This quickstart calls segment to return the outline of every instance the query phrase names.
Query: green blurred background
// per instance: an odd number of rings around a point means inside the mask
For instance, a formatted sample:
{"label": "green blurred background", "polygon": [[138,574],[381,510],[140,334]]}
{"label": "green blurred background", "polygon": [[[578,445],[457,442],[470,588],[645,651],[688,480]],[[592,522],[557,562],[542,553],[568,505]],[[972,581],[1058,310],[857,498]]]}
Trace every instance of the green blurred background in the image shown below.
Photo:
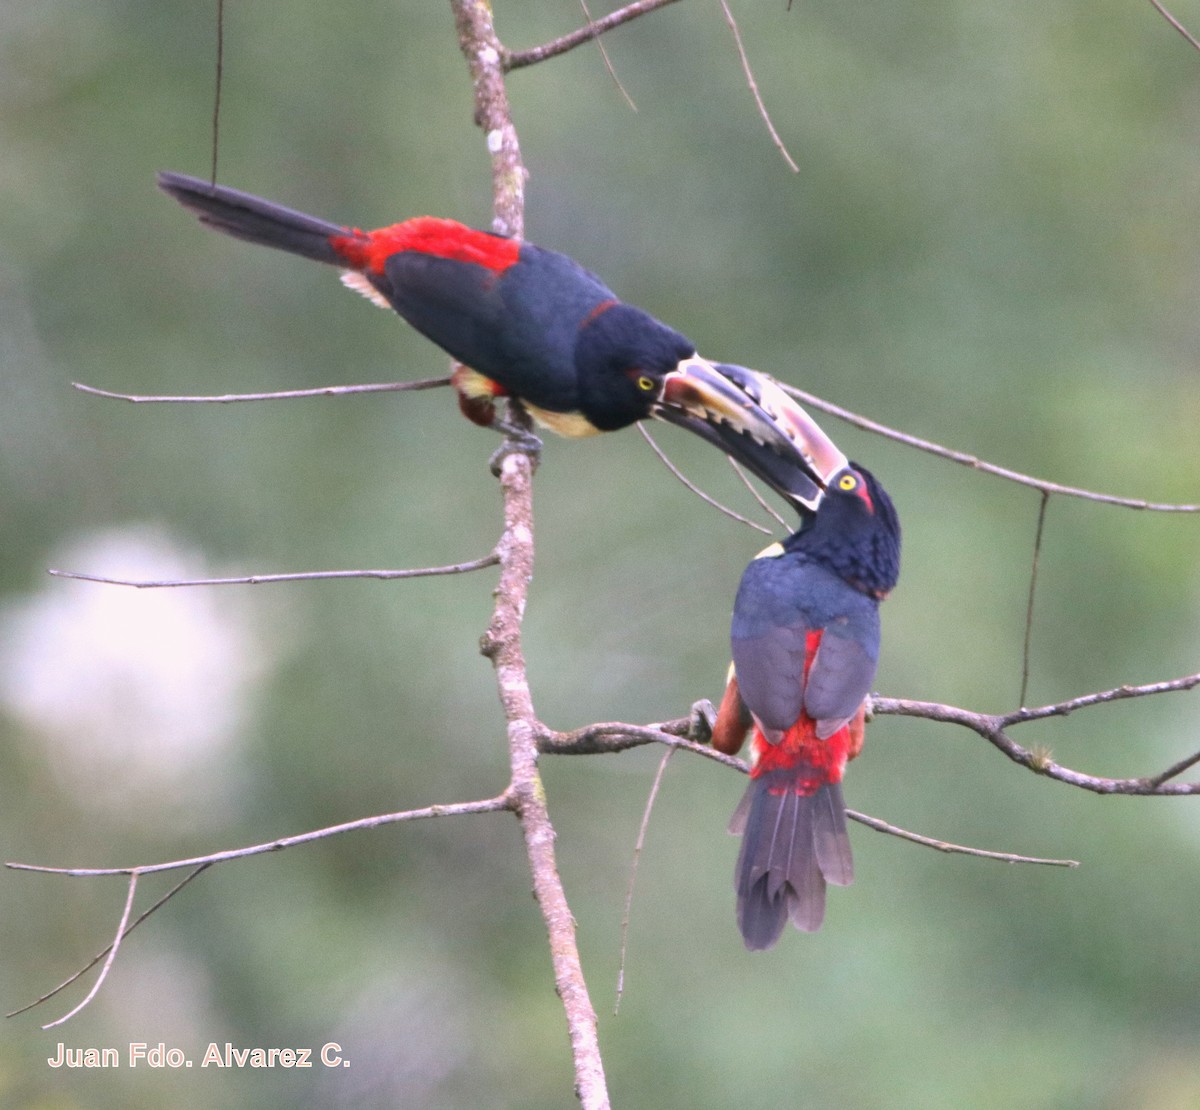
{"label": "green blurred background", "polygon": [[[144,863],[252,843],[378,812],[493,795],[507,781],[503,731],[490,667],[477,653],[495,574],[403,583],[355,582],[151,594],[47,579],[47,566],[140,576],[425,565],[484,555],[497,537],[500,499],[486,464],[496,439],[464,422],[447,392],[239,406],[138,407],[77,395],[71,381],[152,394],[268,390],[443,374],[446,360],[393,317],[342,291],[331,271],[207,233],[153,188],[156,169],[208,172],[214,4],[2,0],[0,19],[0,826],[4,859],[74,866]],[[692,0],[612,34],[606,46],[639,111],[628,109],[593,46],[511,77],[513,109],[528,167],[528,236],[584,260],[621,293],[689,334],[707,356],[755,366],[892,425],[1054,480],[1159,500],[1199,501],[1200,60],[1147,4],[1114,0],[852,4],[820,0],[734,2],[761,90],[802,172],[788,173],[757,116],[719,7]],[[1081,859],[1076,872],[952,858],[856,828],[857,885],[832,892],[825,930],[746,955],[733,922],[734,841],[723,832],[743,781],[700,759],[672,760],[641,861],[621,1015],[613,1017],[622,906],[638,822],[660,752],[546,761],[543,772],[616,1104],[630,1108],[1200,1107],[1200,812],[1192,800],[1101,799],[1029,775],[965,732],[885,717],[847,779],[848,804],[931,836],[1002,850]],[[573,1104],[566,1033],[515,822],[496,815],[397,827],[224,867],[203,877],[130,939],[99,998],[63,1030],[38,1029],[79,1000],[78,990],[2,1027],[0,1102],[9,1107],[559,1107]],[[363,227],[426,212],[487,224],[488,164],[446,3],[228,4],[221,175],[227,183]],[[538,562],[525,629],[536,706],[551,726],[672,717],[721,690],[735,582],[762,539],[693,499],[631,431],[593,443],[548,442],[536,483]],[[999,712],[1018,703],[1024,604],[1039,496],[826,421],[835,438],[885,479],[906,524],[905,575],[887,609],[879,691]],[[1050,504],[1033,643],[1031,705],[1200,667],[1200,522],[1056,499]],[[8,1010],[35,998],[104,945],[121,910],[123,884],[3,873],[0,1000]],[[1017,733],[1070,766],[1119,777],[1149,773],[1200,747],[1194,694],[1083,712]],[[178,1045],[198,1060],[209,1041],[262,1046],[342,1044],[349,1071],[53,1071],[44,1063],[61,1038],[70,1046]],[[499,33],[515,49],[575,27],[578,4],[496,2]],[[716,451],[668,429],[659,441],[711,493],[756,511]]]}

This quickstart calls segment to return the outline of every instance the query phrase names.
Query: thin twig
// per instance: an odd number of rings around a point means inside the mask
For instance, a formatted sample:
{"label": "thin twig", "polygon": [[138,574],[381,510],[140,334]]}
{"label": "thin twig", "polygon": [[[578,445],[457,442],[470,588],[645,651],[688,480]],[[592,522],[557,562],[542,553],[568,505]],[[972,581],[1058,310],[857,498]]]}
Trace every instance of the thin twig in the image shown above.
{"label": "thin twig", "polygon": [[391,569],[361,569],[249,575],[245,576],[163,580],[137,580],[116,578],[52,568],[47,572],[55,577],[128,587],[139,589],[237,585],[256,585],[270,583],[319,580],[367,579],[390,580],[460,574],[498,565],[500,557],[495,552],[478,559],[454,564],[423,568]]}
{"label": "thin twig", "polygon": [[[47,1001],[72,984],[109,954],[112,950],[111,944],[94,956],[92,960],[55,987],[30,1003],[4,1015],[8,1018],[15,1017]],[[122,939],[146,920],[194,879],[211,865],[206,863],[198,866],[170,889],[129,924],[122,935]]]}
{"label": "thin twig", "polygon": [[1200,685],[1200,673],[1172,680],[1137,686],[1124,686],[1084,695],[1062,702],[1031,709],[1022,708],[1003,715],[984,714],[944,704],[902,699],[872,697],[871,704],[872,713],[910,716],[959,725],[981,736],[1014,762],[1036,773],[1071,786],[1095,793],[1143,796],[1187,796],[1200,794],[1200,782],[1175,783],[1167,781],[1200,761],[1200,753],[1179,762],[1160,774],[1133,778],[1110,778],[1079,772],[1055,762],[1044,749],[1026,749],[1010,737],[1007,730],[1015,725],[1067,715],[1077,710],[1125,699],[1190,690]]}
{"label": "thin twig", "polygon": [[720,503],[693,484],[671,461],[658,445],[644,425],[639,422],[636,426],[660,460],[683,485],[707,503],[725,515],[758,531],[768,535],[772,534],[770,529],[752,521]]}
{"label": "thin twig", "polygon": [[727,460],[757,502],[786,532],[794,531],[784,517],[773,508],[760,494],[739,462],[731,456],[726,456]]}
{"label": "thin twig", "polygon": [[1145,781],[1150,785],[1155,788],[1171,779],[1176,777],[1200,762],[1200,751],[1177,762],[1170,767],[1156,775],[1148,777]]}
{"label": "thin twig", "polygon": [[1196,50],[1200,51],[1200,43],[1158,0],[1150,0],[1151,4],[1184,39]]}
{"label": "thin twig", "polygon": [[502,55],[504,71],[509,71],[538,63],[567,52],[623,24],[676,2],[676,0],[637,0],[577,30],[543,45],[520,51],[504,51]]}
{"label": "thin twig", "polygon": [[1091,707],[1121,700],[1190,690],[1200,684],[1200,674],[1190,674],[1179,678],[1140,685],[1125,685],[1083,695],[1061,702],[1034,708],[1021,708],[998,717],[1001,727],[1059,716],[1066,716],[1078,709]]}
{"label": "thin twig", "polygon": [[1115,496],[1058,484],[1029,476],[982,460],[976,457],[900,431],[826,401],[817,396],[785,383],[779,383],[786,392],[808,405],[863,429],[970,468],[1045,492],[1080,498],[1101,503],[1148,511],[1194,513],[1200,512],[1200,504],[1161,503]]}
{"label": "thin twig", "polygon": [[620,932],[621,937],[617,986],[614,1007],[614,1017],[618,1014],[624,986],[626,960],[630,919],[639,861],[644,844],[650,818],[668,763],[676,749],[670,747],[664,753],[656,771],[644,810],[634,848]]}
{"label": "thin twig", "polygon": [[774,145],[781,155],[792,172],[799,173],[799,168],[787,149],[773,124],[759,90],[745,50],[737,23],[726,0],[719,0],[726,21],[732,33],[746,81],[753,96],[759,113],[768,131]]}
{"label": "thin twig", "polygon": [[302,398],[426,390],[451,385],[450,376],[401,382],[356,384],[340,386],[327,386],[308,389],[215,395],[139,395],[109,391],[77,382],[71,383],[75,389],[90,395],[134,403],[226,403],[274,400],[288,400]]}
{"label": "thin twig", "polygon": [[221,99],[224,70],[224,0],[217,0],[216,23],[216,41],[215,82],[211,129],[212,134],[211,149],[211,185],[216,186],[218,171],[219,133]]}
{"label": "thin twig", "polygon": [[917,834],[871,816],[847,809],[846,813],[849,818],[877,831],[949,854],[963,854],[978,858],[990,859],[1005,862],[1074,868],[1079,866],[1079,860],[1034,857],[974,848],[932,838]]}
{"label": "thin twig", "polygon": [[59,1018],[42,1026],[45,1031],[64,1023],[87,1006],[100,990],[115,960],[131,914],[137,887],[138,875],[134,873],[129,876],[127,897],[119,923],[108,953],[95,982],[87,994],[75,1007]]}
{"label": "thin twig", "polygon": [[[602,37],[596,35],[595,40],[599,52],[609,76],[612,80],[632,111],[637,112],[638,107],[618,77],[612,63]],[[593,24],[592,16],[586,0],[579,0],[580,6],[589,25]]]}
{"label": "thin twig", "polygon": [[[15,1016],[53,997],[81,976],[107,954],[100,976],[83,1001],[60,1019],[43,1027],[47,1029],[64,1022],[84,1008],[96,995],[114,961],[122,939],[201,872],[216,864],[282,850],[344,833],[421,819],[502,811],[513,807],[507,792],[496,797],[475,802],[455,803],[368,817],[268,842],[192,858],[155,864],[116,868],[66,868],[10,862],[4,865],[13,870],[88,878],[117,875],[129,875],[130,888],[124,912],[112,944],[76,973],[30,1004],[7,1016]],[[193,867],[191,872],[129,925],[129,917],[138,878],[143,875],[176,870]]]}
{"label": "thin twig", "polygon": [[1036,586],[1046,516],[1050,495],[1048,491],[1042,490],[1035,534],[1035,541],[1031,569],[1027,603],[1022,659],[1022,677],[1020,691],[1019,704],[1024,706],[1026,702],[1030,670],[1030,657]]}
{"label": "thin twig", "polygon": [[222,863],[284,850],[350,832],[367,830],[410,821],[503,811],[512,807],[507,793],[495,797],[474,801],[444,804],[371,816],[257,844],[183,859],[153,864],[111,868],[67,868],[11,862],[4,864],[8,869],[85,878],[114,875],[143,875]]}

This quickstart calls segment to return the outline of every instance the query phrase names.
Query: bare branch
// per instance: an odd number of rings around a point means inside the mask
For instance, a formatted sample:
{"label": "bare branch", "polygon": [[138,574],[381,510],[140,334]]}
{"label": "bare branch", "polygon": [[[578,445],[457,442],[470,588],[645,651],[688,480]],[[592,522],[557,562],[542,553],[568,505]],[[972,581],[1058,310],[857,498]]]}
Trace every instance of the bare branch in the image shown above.
{"label": "bare branch", "polygon": [[623,24],[676,2],[676,0],[637,0],[595,21],[589,22],[586,26],[543,45],[520,51],[503,51],[503,67],[506,72],[541,62],[564,53]]}
{"label": "bare branch", "polygon": [[[749,773],[750,765],[737,757],[726,755],[686,737],[692,723],[689,717],[643,726],[614,722],[598,723],[567,733],[545,733],[542,739],[542,750],[548,753],[589,755],[616,752],[651,743],[664,744],[673,750],[682,748],[725,765],[743,773]],[[1026,856],[967,847],[921,835],[851,809],[846,809],[847,816],[875,830],[944,852],[962,854],[1006,862],[1075,867],[1078,861]],[[874,704],[881,704],[886,699],[875,699]]]}
{"label": "bare branch", "polygon": [[1200,684],[1200,673],[1142,685],[1126,685],[1083,695],[1066,701],[1035,708],[1020,708],[997,718],[1001,727],[1058,716],[1065,716],[1076,710],[1121,700],[1189,690]]}
{"label": "bare branch", "polygon": [[8,869],[85,878],[115,875],[143,875],[217,864],[283,850],[350,832],[365,830],[417,820],[503,811],[512,808],[510,797],[506,794],[477,801],[443,804],[367,817],[257,844],[189,858],[153,864],[111,868],[66,868],[10,862],[4,864]]}
{"label": "bare branch", "polygon": [[215,82],[211,129],[212,134],[211,153],[211,184],[215,186],[217,182],[222,88],[223,84],[224,58],[224,0],[218,0],[216,16],[216,37]]}
{"label": "bare branch", "polygon": [[[555,831],[549,816],[544,788],[538,769],[538,724],[528,683],[520,630],[534,563],[532,488],[534,461],[521,445],[521,428],[528,428],[528,416],[520,406],[509,403],[509,450],[502,452],[498,467],[504,510],[504,528],[498,548],[500,572],[492,618],[480,648],[492,662],[507,728],[512,776],[505,796],[520,820],[536,898],[547,929],[556,989],[563,1005],[574,1064],[576,1094],[584,1110],[606,1110],[610,1106],[594,1009],[591,1003],[575,937],[575,922],[558,872],[555,853]],[[519,238],[523,233],[525,171],[507,97],[502,59],[505,52],[494,31],[490,0],[451,0],[460,47],[468,65],[473,82],[476,121],[485,134],[492,161],[494,229]]]}
{"label": "bare branch", "polygon": [[72,1009],[58,1019],[42,1026],[45,1031],[64,1023],[87,1006],[100,990],[115,960],[131,914],[137,887],[138,874],[130,874],[126,902],[112,943],[109,949],[108,955],[95,982],[85,997]]}
{"label": "bare branch", "polygon": [[1158,0],[1150,0],[1151,4],[1184,39],[1195,49],[1200,51],[1200,43]]}
{"label": "bare branch", "polygon": [[479,559],[443,566],[389,570],[385,569],[362,569],[250,575],[246,576],[172,580],[142,580],[122,579],[51,568],[47,572],[56,577],[129,587],[139,589],[234,585],[256,585],[270,583],[319,580],[370,579],[391,580],[460,574],[498,565],[500,557],[494,552]]}
{"label": "bare branch", "polygon": [[1200,761],[1200,752],[1155,775],[1120,779],[1089,775],[1058,764],[1042,749],[1028,749],[1012,740],[1006,731],[1014,725],[1070,714],[1076,710],[1126,699],[1187,690],[1200,686],[1200,673],[1172,680],[1137,686],[1124,686],[1085,695],[1063,702],[1032,709],[1022,708],[1003,715],[983,714],[944,704],[873,696],[870,708],[873,713],[912,716],[965,727],[985,739],[1013,761],[1038,774],[1093,793],[1147,796],[1184,796],[1200,794],[1200,782],[1176,783],[1168,781]]}
{"label": "bare branch", "polygon": [[[1093,776],[1055,763],[1044,750],[1029,750],[1012,740],[1006,731],[1014,725],[1070,714],[1074,711],[1125,699],[1190,690],[1200,685],[1200,673],[1169,680],[1137,686],[1127,685],[1036,708],[1020,708],[1005,714],[986,714],[940,703],[872,696],[868,708],[872,715],[901,715],[960,725],[981,736],[1015,762],[1039,774],[1094,793],[1148,796],[1184,796],[1200,794],[1200,782],[1176,783],[1169,781],[1200,762],[1200,751],[1155,775],[1121,779]],[[598,723],[567,733],[544,732],[539,741],[542,752],[558,754],[596,754],[617,752],[653,742],[686,749],[745,772],[749,766],[737,757],[726,756],[687,738],[691,719],[685,718],[645,726],[614,722]],[[910,839],[921,840],[915,833]]]}
{"label": "bare branch", "polygon": [[754,522],[723,505],[707,494],[688,479],[671,461],[640,421],[636,426],[659,459],[684,486],[707,503],[725,515],[758,531],[768,535],[772,534],[770,530]]}
{"label": "bare branch", "polygon": [[[55,987],[30,1003],[5,1015],[10,1018],[26,1012],[49,1000],[76,981],[89,970],[104,959],[112,950],[111,944],[94,956],[92,960]],[[210,864],[204,864],[197,867],[181,880],[172,886],[169,890],[131,922],[121,935],[121,939],[130,933],[153,914],[207,868]]]}
{"label": "bare branch", "polygon": [[789,532],[795,530],[787,522],[782,515],[775,510],[760,494],[749,478],[744,469],[737,461],[730,456],[726,456],[727,460],[736,473],[758,503],[779,525]]}
{"label": "bare branch", "polygon": [[847,816],[866,826],[881,832],[950,854],[959,854],[1011,863],[1020,863],[1074,868],[1079,866],[1079,862],[1074,860],[1034,857],[973,848],[931,838],[912,832],[870,816],[848,809]]}
{"label": "bare branch", "polygon": [[[182,860],[120,868],[61,868],[11,862],[5,864],[8,869],[87,878],[117,875],[129,875],[129,891],[125,907],[112,944],[81,969],[35,1001],[6,1016],[14,1016],[47,1001],[76,980],[107,955],[98,979],[81,1003],[61,1018],[43,1027],[47,1029],[65,1022],[85,1007],[97,994],[114,962],[122,939],[204,870],[216,864],[281,850],[351,831],[428,818],[500,811],[512,808],[508,792],[499,796],[475,802],[455,803],[370,817],[264,843]],[[143,875],[176,870],[193,867],[191,872],[130,924],[129,920],[138,878]]]}
{"label": "bare branch", "polygon": [[1146,782],[1155,788],[1169,780],[1176,777],[1200,762],[1200,751],[1177,762],[1157,775],[1147,777]]}
{"label": "bare branch", "polygon": [[1019,704],[1024,706],[1026,702],[1030,670],[1030,657],[1036,586],[1046,516],[1050,495],[1046,490],[1042,492],[1036,528],[1027,602],[1022,658],[1022,674],[1020,690]]}
{"label": "bare branch", "polygon": [[[601,36],[596,36],[594,40],[609,76],[612,80],[632,111],[638,112],[637,106],[617,75]],[[590,25],[594,22],[586,0],[579,0],[584,17]]]}
{"label": "bare branch", "polygon": [[900,431],[850,411],[791,385],[779,383],[785,391],[810,406],[860,428],[982,472],[1037,489],[1045,493],[1059,494],[1117,506],[1148,511],[1191,513],[1200,512],[1200,504],[1161,503],[1115,496],[1062,485],[1036,478],[981,460],[976,457]]}
{"label": "bare branch", "polygon": [[595,1015],[589,996],[575,939],[575,923],[558,874],[554,848],[555,832],[548,813],[544,789],[537,766],[539,730],[528,685],[520,633],[528,587],[533,571],[532,467],[528,457],[514,451],[501,462],[500,482],[504,492],[505,522],[500,548],[501,574],[493,617],[483,640],[482,651],[492,660],[508,727],[512,780],[508,791],[522,827],[533,880],[534,892],[548,931],[558,994],[563,1002],[575,1063],[578,1095],[585,1110],[601,1110],[609,1105]]}
{"label": "bare branch", "polygon": [[753,96],[760,116],[766,126],[773,143],[793,173],[799,173],[799,168],[787,149],[773,124],[760,93],[749,62],[741,37],[739,28],[726,0],[719,1],[727,23],[732,33],[746,81]]}
{"label": "bare branch", "polygon": [[135,403],[226,403],[273,400],[288,400],[302,398],[426,390],[451,385],[450,376],[387,383],[368,383],[340,386],[328,386],[296,390],[215,395],[143,395],[122,393],[102,389],[77,382],[71,383],[76,390],[93,396]]}
{"label": "bare branch", "polygon": [[618,977],[614,1010],[614,1017],[618,1012],[623,992],[629,927],[638,866],[643,848],[651,814],[664,777],[667,765],[675,750],[669,747],[663,755],[655,774],[647,800],[635,844],[621,925],[621,933]]}
{"label": "bare branch", "polygon": [[691,724],[688,718],[642,726],[617,722],[596,723],[567,733],[560,733],[545,729],[539,734],[539,750],[544,754],[567,755],[585,755],[612,754],[649,744],[662,744],[674,748],[680,748],[745,773],[749,770],[749,764],[735,756],[726,755],[689,738],[687,734]]}
{"label": "bare branch", "polygon": [[450,0],[461,51],[467,63],[473,85],[476,123],[483,130],[491,159],[494,230],[514,238],[523,238],[524,222],[524,189],[527,173],[521,155],[518,137],[512,119],[504,76],[506,65],[503,60],[507,53],[497,37],[493,23],[491,4],[486,0]]}

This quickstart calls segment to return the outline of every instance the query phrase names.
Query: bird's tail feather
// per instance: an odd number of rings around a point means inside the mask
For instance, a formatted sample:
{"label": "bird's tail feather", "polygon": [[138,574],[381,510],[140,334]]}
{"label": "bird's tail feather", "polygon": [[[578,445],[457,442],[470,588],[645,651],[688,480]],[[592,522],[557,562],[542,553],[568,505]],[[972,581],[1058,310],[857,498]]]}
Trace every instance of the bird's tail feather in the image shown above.
{"label": "bird's tail feather", "polygon": [[735,872],[738,923],[748,950],[768,949],[777,942],[789,917],[797,928],[810,932],[820,929],[824,916],[826,884],[847,885],[853,881],[853,866],[840,784],[827,782],[812,790],[812,769],[806,766],[768,772],[752,780],[730,823],[729,831],[743,838]]}
{"label": "bird's tail feather", "polygon": [[158,186],[188,209],[196,212],[203,223],[232,236],[334,265],[346,265],[346,259],[335,248],[331,238],[354,236],[351,230],[234,189],[213,185],[202,179],[172,172],[163,172],[158,175]]}

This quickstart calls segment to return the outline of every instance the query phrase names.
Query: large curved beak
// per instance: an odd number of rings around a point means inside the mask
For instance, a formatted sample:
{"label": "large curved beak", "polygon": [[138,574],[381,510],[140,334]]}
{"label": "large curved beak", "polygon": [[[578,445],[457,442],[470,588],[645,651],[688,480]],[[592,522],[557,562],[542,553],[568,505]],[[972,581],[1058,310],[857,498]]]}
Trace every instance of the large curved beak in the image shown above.
{"label": "large curved beak", "polygon": [[653,416],[688,429],[721,449],[802,512],[815,512],[830,477],[848,464],[845,456],[800,405],[770,377],[733,364],[714,364],[697,356],[683,362],[666,377]]}

